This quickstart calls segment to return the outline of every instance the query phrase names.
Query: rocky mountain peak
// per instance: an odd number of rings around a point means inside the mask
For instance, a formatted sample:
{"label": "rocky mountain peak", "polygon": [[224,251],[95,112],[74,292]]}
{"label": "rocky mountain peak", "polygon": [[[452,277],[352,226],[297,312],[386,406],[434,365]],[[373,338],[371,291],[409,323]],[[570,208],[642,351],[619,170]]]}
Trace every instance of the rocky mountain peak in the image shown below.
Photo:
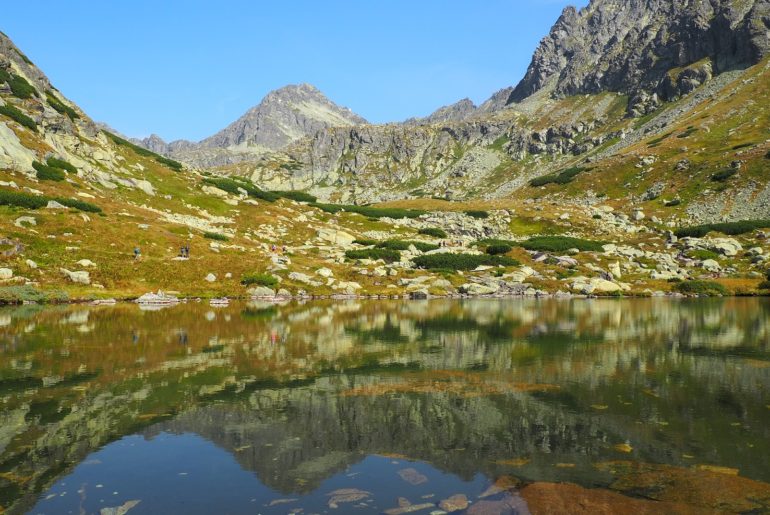
{"label": "rocky mountain peak", "polygon": [[286,85],[267,94],[258,105],[250,109],[240,118],[218,133],[202,141],[201,146],[209,148],[241,148],[250,147],[269,150],[279,149],[296,140],[326,128],[355,125],[366,123],[365,119],[357,115],[347,108],[339,106],[331,101],[315,87],[309,84]]}
{"label": "rocky mountain peak", "polygon": [[725,71],[754,64],[770,51],[770,2],[763,0],[591,0],[590,4],[579,11],[572,7],[566,8],[550,32],[539,44],[524,78],[510,94],[507,103],[518,102],[546,87],[552,87],[556,96],[613,91],[634,95],[644,91],[670,99],[689,92],[712,76]]}

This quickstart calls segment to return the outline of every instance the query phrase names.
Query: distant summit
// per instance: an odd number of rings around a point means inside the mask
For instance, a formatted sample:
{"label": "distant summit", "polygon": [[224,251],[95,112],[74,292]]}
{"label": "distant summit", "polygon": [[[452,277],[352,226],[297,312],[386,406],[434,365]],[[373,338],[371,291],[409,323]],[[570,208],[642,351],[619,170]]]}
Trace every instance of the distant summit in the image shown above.
{"label": "distant summit", "polygon": [[368,123],[365,119],[345,107],[338,106],[311,84],[299,84],[286,86],[268,93],[258,105],[250,109],[237,120],[219,132],[197,143],[182,140],[166,143],[155,134],[137,142],[145,148],[201,166],[208,166],[238,161],[243,157],[280,149],[297,140],[327,128],[351,126]]}

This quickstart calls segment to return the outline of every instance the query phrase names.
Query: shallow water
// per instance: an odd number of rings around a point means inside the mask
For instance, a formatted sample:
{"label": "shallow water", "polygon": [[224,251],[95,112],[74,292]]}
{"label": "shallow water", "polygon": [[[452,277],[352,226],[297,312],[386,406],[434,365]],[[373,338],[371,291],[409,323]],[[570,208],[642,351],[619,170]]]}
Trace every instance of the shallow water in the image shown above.
{"label": "shallow water", "polygon": [[[150,312],[133,305],[4,308],[0,312],[0,505],[13,513],[229,513],[431,513],[452,496],[466,496],[468,513],[547,513],[578,510],[621,512],[765,512],[770,503],[770,303],[765,299],[509,300],[347,301],[275,304],[243,303],[217,309],[200,302]],[[454,497],[453,507],[464,507],[463,497]]]}

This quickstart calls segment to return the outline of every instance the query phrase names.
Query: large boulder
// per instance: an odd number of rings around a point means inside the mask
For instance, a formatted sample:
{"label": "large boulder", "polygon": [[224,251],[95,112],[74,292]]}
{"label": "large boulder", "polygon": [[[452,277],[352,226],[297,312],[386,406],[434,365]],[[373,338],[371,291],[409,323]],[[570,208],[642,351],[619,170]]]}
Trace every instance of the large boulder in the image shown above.
{"label": "large boulder", "polygon": [[356,238],[356,237],[346,232],[328,228],[322,228],[317,230],[317,237],[330,243],[345,247],[350,246]]}
{"label": "large boulder", "polygon": [[85,271],[70,271],[61,267],[60,271],[72,282],[80,284],[89,285],[91,281],[89,272]]}
{"label": "large boulder", "polygon": [[247,292],[248,295],[253,298],[266,298],[275,297],[276,293],[273,289],[263,286],[256,286],[248,289]]}

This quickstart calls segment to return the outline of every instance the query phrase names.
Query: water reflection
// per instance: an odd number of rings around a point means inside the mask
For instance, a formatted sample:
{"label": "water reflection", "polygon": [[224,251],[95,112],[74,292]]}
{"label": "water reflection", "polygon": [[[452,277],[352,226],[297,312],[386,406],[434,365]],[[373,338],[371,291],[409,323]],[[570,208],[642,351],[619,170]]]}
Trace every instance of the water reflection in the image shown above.
{"label": "water reflection", "polygon": [[[435,495],[439,484],[469,483],[468,494],[503,476],[515,476],[516,482],[571,482],[590,487],[617,487],[617,479],[603,463],[627,460],[691,469],[702,464],[738,470],[742,477],[769,482],[770,428],[770,304],[763,299],[651,300],[579,300],[369,301],[235,304],[214,309],[206,304],[185,304],[161,311],[143,311],[132,305],[44,308],[29,306],[0,310],[0,505],[14,511],[45,510],[59,482],[84,474],[82,462],[101,447],[118,463],[123,458],[107,444],[128,435],[140,435],[171,453],[173,436],[196,435],[232,457],[242,470],[252,472],[270,496],[298,496],[302,507],[312,512],[329,481],[352,489],[343,479],[356,465],[392,455],[426,464],[424,475],[438,474],[424,493]],[[379,511],[397,506],[396,486],[388,502],[358,500]],[[148,491],[132,510],[153,512]],[[55,506],[79,507],[75,488],[69,501]],[[374,496],[375,486],[360,486]]]}

